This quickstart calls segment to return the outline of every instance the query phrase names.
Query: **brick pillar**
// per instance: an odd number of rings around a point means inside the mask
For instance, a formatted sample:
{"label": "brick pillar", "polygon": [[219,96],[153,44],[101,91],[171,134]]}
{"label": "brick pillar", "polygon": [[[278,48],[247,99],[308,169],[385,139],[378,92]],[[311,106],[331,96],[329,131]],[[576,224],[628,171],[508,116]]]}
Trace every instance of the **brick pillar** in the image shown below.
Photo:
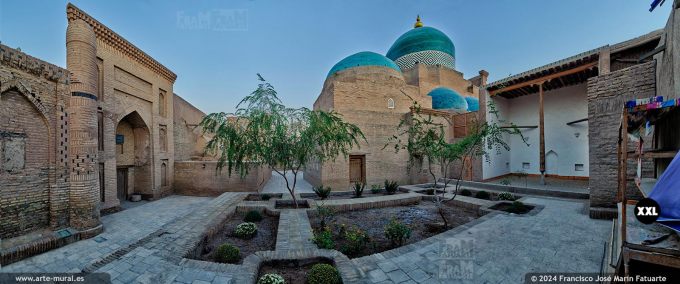
{"label": "brick pillar", "polygon": [[98,173],[98,153],[97,96],[97,74],[96,41],[95,34],[92,27],[81,19],[72,19],[69,23],[66,35],[67,59],[67,68],[71,74],[70,90],[69,145],[70,187],[69,191],[70,221],[71,227],[83,232],[83,239],[101,233]]}

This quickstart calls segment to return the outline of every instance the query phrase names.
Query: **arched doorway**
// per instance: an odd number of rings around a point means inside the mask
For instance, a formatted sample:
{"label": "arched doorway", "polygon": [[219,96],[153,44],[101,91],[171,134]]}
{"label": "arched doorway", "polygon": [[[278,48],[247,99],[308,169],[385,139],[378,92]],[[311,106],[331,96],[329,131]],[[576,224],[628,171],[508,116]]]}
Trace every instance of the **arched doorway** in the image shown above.
{"label": "arched doorway", "polygon": [[150,154],[151,150],[149,129],[140,115],[136,111],[127,115],[120,120],[116,128],[115,144],[116,146],[116,166],[117,170],[116,179],[116,194],[120,201],[125,201],[133,194],[141,194],[143,197],[151,195],[153,173],[151,169],[151,163]]}

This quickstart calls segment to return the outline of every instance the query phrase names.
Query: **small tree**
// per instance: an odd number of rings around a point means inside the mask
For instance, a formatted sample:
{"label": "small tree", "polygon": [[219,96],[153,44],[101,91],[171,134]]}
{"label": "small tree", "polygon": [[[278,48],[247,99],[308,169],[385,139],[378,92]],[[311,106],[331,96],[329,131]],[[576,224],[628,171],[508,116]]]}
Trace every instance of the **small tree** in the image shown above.
{"label": "small tree", "polygon": [[[311,160],[321,163],[334,159],[340,155],[346,156],[354,146],[359,147],[359,139],[366,140],[363,134],[357,126],[343,121],[339,113],[321,111],[304,108],[289,108],[283,105],[278,97],[274,87],[257,74],[260,83],[257,89],[239,103],[235,113],[212,113],[203,118],[200,124],[204,132],[212,137],[205,146],[207,152],[218,156],[217,170],[221,170],[226,166],[230,175],[237,170],[242,177],[248,174],[251,167],[264,165],[269,167],[284,178],[288,190],[296,206],[295,188],[298,174]],[[293,173],[292,181],[288,178],[287,173]]]}
{"label": "small tree", "polygon": [[[443,206],[445,202],[453,200],[457,195],[460,188],[460,184],[466,164],[479,157],[483,156],[489,161],[489,151],[494,150],[498,151],[502,149],[509,150],[510,148],[503,138],[503,134],[519,135],[525,140],[518,128],[511,123],[506,127],[500,126],[497,122],[504,123],[504,121],[492,122],[484,122],[474,121],[470,127],[467,136],[452,143],[447,142],[443,124],[435,121],[431,114],[424,114],[420,106],[414,101],[411,115],[400,122],[398,135],[391,137],[387,145],[393,144],[395,151],[406,150],[410,154],[409,166],[418,161],[426,161],[428,173],[432,177],[434,185],[434,203],[444,223],[444,227],[448,229],[448,223]],[[456,181],[453,194],[450,198],[445,198],[446,189],[450,183],[454,179]],[[451,178],[452,167],[456,162],[460,163],[459,172],[455,178]],[[493,103],[488,103],[489,112],[498,117],[498,114]],[[443,178],[445,190],[437,191],[438,179]],[[450,117],[443,117],[451,124]],[[408,138],[405,142],[400,139],[404,136]],[[439,166],[439,173],[436,172],[435,168]]]}

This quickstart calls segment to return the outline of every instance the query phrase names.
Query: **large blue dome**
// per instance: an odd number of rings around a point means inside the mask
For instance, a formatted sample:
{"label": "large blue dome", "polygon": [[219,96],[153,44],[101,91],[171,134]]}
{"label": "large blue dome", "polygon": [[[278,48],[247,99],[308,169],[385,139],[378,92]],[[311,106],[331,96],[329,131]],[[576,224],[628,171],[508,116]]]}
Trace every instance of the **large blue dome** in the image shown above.
{"label": "large blue dome", "polygon": [[394,62],[388,58],[380,54],[372,52],[366,51],[362,51],[349,56],[343,59],[333,66],[327,75],[327,77],[331,76],[337,72],[347,69],[355,67],[364,66],[382,66],[393,69],[401,73],[399,66]]}
{"label": "large blue dome", "polygon": [[403,69],[411,68],[417,63],[429,65],[437,65],[455,69],[455,46],[449,37],[445,34],[437,29],[430,27],[416,27],[399,37],[387,52],[386,56],[397,63]]}
{"label": "large blue dome", "polygon": [[450,109],[467,111],[468,107],[468,104],[465,98],[452,89],[444,87],[438,87],[429,92],[428,95],[432,97],[432,108],[440,110],[446,109]]}
{"label": "large blue dome", "polygon": [[480,110],[479,109],[479,101],[477,98],[471,97],[465,97],[466,103],[467,101],[468,106],[467,110],[471,112]]}

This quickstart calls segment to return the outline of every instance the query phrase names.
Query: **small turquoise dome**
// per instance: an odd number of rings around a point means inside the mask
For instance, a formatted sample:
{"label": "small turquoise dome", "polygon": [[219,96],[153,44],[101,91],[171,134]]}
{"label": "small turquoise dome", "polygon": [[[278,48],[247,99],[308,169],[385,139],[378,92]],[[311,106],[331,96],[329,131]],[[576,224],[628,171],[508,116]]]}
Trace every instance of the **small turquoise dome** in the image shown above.
{"label": "small turquoise dome", "polygon": [[468,106],[467,110],[471,112],[480,110],[479,109],[479,101],[477,98],[471,97],[465,97],[466,103],[467,101]]}
{"label": "small turquoise dome", "polygon": [[430,27],[417,27],[401,35],[390,48],[386,55],[390,59],[396,62],[402,69],[414,67],[416,63],[430,65],[438,65],[447,67],[453,69],[455,68],[455,46],[449,37],[445,34],[437,29]]}
{"label": "small turquoise dome", "polygon": [[393,69],[401,73],[399,66],[394,62],[388,58],[380,54],[372,52],[366,51],[356,53],[345,58],[340,61],[332,67],[327,76],[328,77],[340,71],[351,68],[355,67],[364,66],[382,66]]}
{"label": "small turquoise dome", "polygon": [[468,104],[465,98],[452,89],[444,87],[438,87],[429,92],[428,95],[432,97],[432,109],[444,109],[467,110],[468,108]]}

